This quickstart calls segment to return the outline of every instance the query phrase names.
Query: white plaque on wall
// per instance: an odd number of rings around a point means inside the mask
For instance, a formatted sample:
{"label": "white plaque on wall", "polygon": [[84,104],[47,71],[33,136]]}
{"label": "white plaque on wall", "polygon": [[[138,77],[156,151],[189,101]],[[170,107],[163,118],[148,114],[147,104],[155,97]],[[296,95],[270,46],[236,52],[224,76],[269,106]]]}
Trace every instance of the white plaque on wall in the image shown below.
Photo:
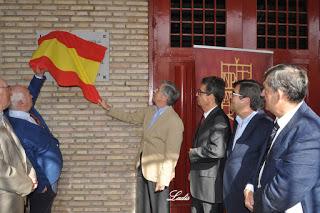
{"label": "white plaque on wall", "polygon": [[[98,44],[103,46],[107,48],[105,55],[100,65],[96,80],[99,81],[108,81],[109,79],[109,53],[110,49],[109,44],[109,32],[101,32],[81,31],[70,31],[70,33],[74,34],[81,38]],[[36,37],[37,41],[41,36],[43,36],[47,34],[52,31],[37,31],[36,33]],[[47,80],[52,81],[54,81],[53,80],[52,76],[48,73],[46,73]]]}

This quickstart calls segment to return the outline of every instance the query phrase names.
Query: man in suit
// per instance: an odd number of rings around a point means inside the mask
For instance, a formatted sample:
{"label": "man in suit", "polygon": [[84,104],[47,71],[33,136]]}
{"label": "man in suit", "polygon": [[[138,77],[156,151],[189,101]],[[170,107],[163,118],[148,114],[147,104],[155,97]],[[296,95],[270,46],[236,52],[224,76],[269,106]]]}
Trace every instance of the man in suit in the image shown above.
{"label": "man in suit", "polygon": [[255,182],[251,182],[255,185],[254,192],[247,187],[244,192],[246,198],[245,202],[247,207],[253,209],[254,212],[265,213],[275,212],[296,213],[311,213],[320,212],[320,118],[304,101],[308,88],[308,81],[307,72],[302,68],[297,66],[280,64],[271,68],[265,73],[264,88],[262,95],[264,95],[266,102],[266,109],[276,116],[276,121],[271,135],[269,139],[266,151],[260,162],[260,168]]}
{"label": "man in suit", "polygon": [[43,72],[39,70],[36,76],[33,77],[28,88],[23,86],[16,85],[11,88],[11,103],[9,113],[9,119],[26,152],[27,155],[36,171],[38,178],[38,188],[33,193],[28,196],[30,201],[30,213],[50,213],[53,202],[57,192],[57,188],[58,180],[60,176],[62,168],[62,156],[59,147],[59,142],[52,134],[42,117],[34,107],[42,86],[46,78],[43,74]]}
{"label": "man in suit", "polygon": [[264,104],[263,99],[261,96],[261,87],[259,83],[253,80],[240,80],[233,84],[234,89],[231,100],[231,109],[236,115],[234,123],[233,134],[228,144],[227,153],[227,160],[225,165],[223,181],[223,187],[224,203],[227,213],[249,213],[250,211],[244,206],[244,199],[243,190],[249,180],[249,177],[255,174],[258,166],[259,159],[265,148],[265,143],[269,136],[273,127],[273,121],[262,111]]}
{"label": "man in suit", "polygon": [[37,186],[37,179],[34,170],[28,160],[18,138],[13,131],[11,126],[3,114],[3,110],[9,106],[10,102],[10,88],[4,80],[0,79],[0,111],[1,109],[0,118],[1,121],[0,126],[0,211],[6,213],[23,213],[24,211],[25,199],[26,195],[33,191]]}
{"label": "man in suit", "polygon": [[169,81],[163,81],[160,87],[154,91],[153,100],[155,106],[148,107],[143,110],[133,113],[128,113],[121,109],[115,109],[101,99],[100,105],[107,110],[108,115],[123,121],[135,124],[139,124],[143,126],[143,134],[137,162],[137,192],[136,196],[137,200],[136,209],[137,213],[169,213],[169,203],[167,199],[169,195],[169,185],[175,174],[175,167],[179,156],[183,135],[184,128],[182,121],[178,115],[174,110],[172,106],[179,97],[180,94],[175,85]]}
{"label": "man in suit", "polygon": [[200,106],[204,113],[195,135],[193,145],[189,152],[190,166],[190,189],[192,197],[192,213],[218,213],[223,212],[222,202],[223,202],[222,192],[223,168],[224,167],[223,162],[225,155],[226,146],[230,136],[230,128],[229,119],[223,111],[220,106],[223,100],[225,92],[225,82],[220,78],[213,76],[204,78],[202,80],[200,88],[196,93],[198,105]]}

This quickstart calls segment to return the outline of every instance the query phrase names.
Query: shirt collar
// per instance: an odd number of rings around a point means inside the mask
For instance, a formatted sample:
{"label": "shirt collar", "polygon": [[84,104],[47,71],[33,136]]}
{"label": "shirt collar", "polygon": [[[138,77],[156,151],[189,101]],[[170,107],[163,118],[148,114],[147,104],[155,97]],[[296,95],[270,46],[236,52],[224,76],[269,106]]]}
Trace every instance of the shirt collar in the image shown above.
{"label": "shirt collar", "polygon": [[276,122],[278,123],[280,129],[283,129],[289,122],[294,115],[298,110],[300,107],[304,102],[303,100],[302,102],[301,102],[294,108],[285,114],[281,117],[279,118],[277,117],[275,121]]}
{"label": "shirt collar", "polygon": [[242,119],[241,117],[237,115],[236,118],[236,120],[238,124],[238,126],[241,126],[242,124],[249,123],[252,118],[258,113],[258,111],[254,111],[246,117]]}
{"label": "shirt collar", "polygon": [[30,117],[31,118],[29,113],[28,112],[13,110],[9,110],[9,115],[10,117],[19,118],[21,119],[30,121]]}
{"label": "shirt collar", "polygon": [[160,115],[166,111],[169,107],[170,106],[165,106],[161,108],[156,107],[156,111],[159,112],[159,116]]}
{"label": "shirt collar", "polygon": [[211,112],[212,111],[218,106],[216,106],[212,108],[208,111],[203,113],[204,118],[206,118]]}

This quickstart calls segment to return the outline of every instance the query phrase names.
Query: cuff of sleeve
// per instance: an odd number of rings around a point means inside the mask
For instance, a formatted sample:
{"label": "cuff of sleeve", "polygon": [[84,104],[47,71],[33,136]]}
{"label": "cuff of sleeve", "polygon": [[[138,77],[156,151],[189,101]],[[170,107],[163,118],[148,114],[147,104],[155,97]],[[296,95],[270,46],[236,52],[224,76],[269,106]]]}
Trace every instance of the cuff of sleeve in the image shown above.
{"label": "cuff of sleeve", "polygon": [[254,192],[254,186],[251,184],[247,184],[244,190],[244,191],[247,190]]}
{"label": "cuff of sleeve", "polygon": [[42,76],[35,74],[35,76],[37,79],[41,79],[41,80],[45,77],[43,76]]}

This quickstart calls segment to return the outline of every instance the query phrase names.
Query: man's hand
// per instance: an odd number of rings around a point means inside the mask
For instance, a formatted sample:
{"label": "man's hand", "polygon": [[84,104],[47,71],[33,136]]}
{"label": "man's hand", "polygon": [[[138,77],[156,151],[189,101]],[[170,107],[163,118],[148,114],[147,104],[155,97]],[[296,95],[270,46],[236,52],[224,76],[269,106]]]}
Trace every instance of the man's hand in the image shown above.
{"label": "man's hand", "polygon": [[99,100],[98,104],[103,108],[108,111],[109,110],[111,109],[111,105],[110,105],[102,99],[100,100]]}
{"label": "man's hand", "polygon": [[29,175],[28,175],[31,180],[33,184],[33,188],[31,189],[35,190],[37,188],[38,184],[38,183],[35,170],[32,168],[30,171]]}
{"label": "man's hand", "polygon": [[159,192],[164,190],[165,188],[165,186],[164,185],[160,185],[158,182],[156,183],[155,192],[158,192],[159,190]]}
{"label": "man's hand", "polygon": [[47,70],[42,69],[41,70],[38,66],[34,71],[37,76],[39,77],[43,77],[43,76],[46,71]]}
{"label": "man's hand", "polygon": [[47,192],[48,189],[45,185],[45,187],[41,193],[43,193]]}
{"label": "man's hand", "polygon": [[253,211],[254,201],[253,192],[247,189],[245,189],[244,192],[244,196],[245,200],[244,200],[246,208],[248,208],[252,213]]}

